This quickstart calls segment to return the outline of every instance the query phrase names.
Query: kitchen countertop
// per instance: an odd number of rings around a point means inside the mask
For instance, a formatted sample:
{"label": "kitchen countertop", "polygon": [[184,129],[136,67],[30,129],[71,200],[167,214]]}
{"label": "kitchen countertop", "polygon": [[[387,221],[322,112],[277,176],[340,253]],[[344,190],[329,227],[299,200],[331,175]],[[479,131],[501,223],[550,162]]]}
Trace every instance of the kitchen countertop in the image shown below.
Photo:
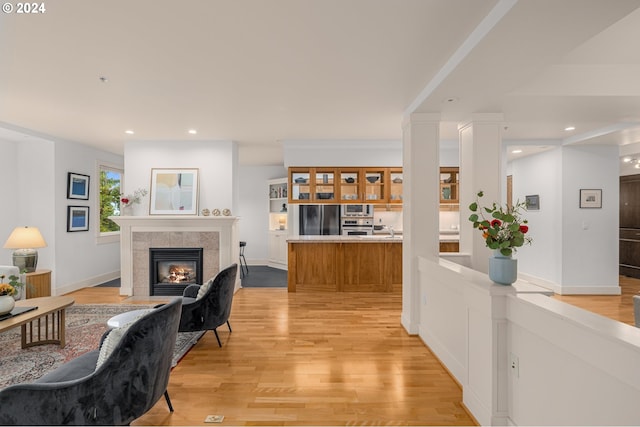
{"label": "kitchen countertop", "polygon": [[367,235],[363,236],[337,235],[303,235],[299,236],[291,236],[287,238],[287,242],[292,243],[319,243],[317,242],[326,243],[365,243],[372,242],[370,243],[391,242],[402,242],[402,235],[397,235],[393,237],[389,235]]}

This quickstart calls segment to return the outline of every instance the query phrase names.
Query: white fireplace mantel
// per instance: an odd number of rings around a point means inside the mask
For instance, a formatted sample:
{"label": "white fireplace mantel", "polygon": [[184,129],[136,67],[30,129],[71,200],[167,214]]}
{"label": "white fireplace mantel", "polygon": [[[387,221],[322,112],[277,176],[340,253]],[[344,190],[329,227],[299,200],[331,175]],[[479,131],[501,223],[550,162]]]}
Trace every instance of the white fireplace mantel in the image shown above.
{"label": "white fireplace mantel", "polygon": [[[111,216],[110,219],[120,226],[121,272],[121,280],[120,295],[139,295],[140,291],[134,285],[134,233],[208,232],[219,232],[218,264],[221,269],[237,261],[239,256],[239,240],[237,229],[238,217],[194,216],[168,215],[166,216]],[[236,291],[240,286],[240,280],[239,275],[236,280]]]}

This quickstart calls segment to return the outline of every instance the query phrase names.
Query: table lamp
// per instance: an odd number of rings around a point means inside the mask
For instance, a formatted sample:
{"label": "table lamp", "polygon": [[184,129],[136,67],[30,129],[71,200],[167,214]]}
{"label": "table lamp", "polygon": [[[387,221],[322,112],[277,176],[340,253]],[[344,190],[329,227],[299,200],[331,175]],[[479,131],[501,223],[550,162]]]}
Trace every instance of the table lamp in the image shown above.
{"label": "table lamp", "polygon": [[26,226],[15,228],[4,245],[4,248],[15,249],[13,256],[13,265],[19,268],[21,272],[25,270],[28,272],[33,272],[36,270],[38,255],[36,248],[46,247],[47,245],[37,227],[31,227]]}

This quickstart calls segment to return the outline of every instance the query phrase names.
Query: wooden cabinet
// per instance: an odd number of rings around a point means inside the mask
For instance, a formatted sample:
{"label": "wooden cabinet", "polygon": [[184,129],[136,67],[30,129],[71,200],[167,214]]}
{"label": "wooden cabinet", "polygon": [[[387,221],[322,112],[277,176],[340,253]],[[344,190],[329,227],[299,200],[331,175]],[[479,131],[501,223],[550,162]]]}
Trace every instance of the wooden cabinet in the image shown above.
{"label": "wooden cabinet", "polygon": [[376,167],[347,167],[331,168],[293,167],[289,169],[290,203],[341,203],[402,204],[402,168]]}
{"label": "wooden cabinet", "polygon": [[289,220],[288,213],[288,178],[268,180],[269,202],[268,212],[269,218],[268,257],[268,265],[276,268],[287,269],[287,254],[286,239]]}
{"label": "wooden cabinet", "polygon": [[439,251],[442,252],[459,252],[459,242],[441,241],[439,244]]}
{"label": "wooden cabinet", "polygon": [[283,269],[287,269],[287,231],[269,231],[268,254],[268,265],[271,267]]}
{"label": "wooden cabinet", "polygon": [[459,204],[459,167],[440,167],[440,204]]}
{"label": "wooden cabinet", "polygon": [[339,188],[337,184],[335,168],[289,168],[289,186],[290,190],[289,203],[335,203],[338,199]]}
{"label": "wooden cabinet", "polygon": [[402,241],[386,242],[378,242],[336,241],[332,242],[320,241],[288,242],[288,292],[314,291],[319,292],[402,292]]}
{"label": "wooden cabinet", "polygon": [[33,298],[51,296],[51,270],[37,270],[34,272],[26,273],[26,298]]}

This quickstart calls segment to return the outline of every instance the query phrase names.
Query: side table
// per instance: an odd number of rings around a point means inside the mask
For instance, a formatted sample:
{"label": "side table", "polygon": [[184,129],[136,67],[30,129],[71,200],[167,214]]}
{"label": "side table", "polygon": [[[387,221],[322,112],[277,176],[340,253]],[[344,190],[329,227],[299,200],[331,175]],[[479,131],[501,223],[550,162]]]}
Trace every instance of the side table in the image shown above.
{"label": "side table", "polygon": [[51,270],[37,270],[34,272],[26,273],[26,299],[32,298],[51,296]]}

